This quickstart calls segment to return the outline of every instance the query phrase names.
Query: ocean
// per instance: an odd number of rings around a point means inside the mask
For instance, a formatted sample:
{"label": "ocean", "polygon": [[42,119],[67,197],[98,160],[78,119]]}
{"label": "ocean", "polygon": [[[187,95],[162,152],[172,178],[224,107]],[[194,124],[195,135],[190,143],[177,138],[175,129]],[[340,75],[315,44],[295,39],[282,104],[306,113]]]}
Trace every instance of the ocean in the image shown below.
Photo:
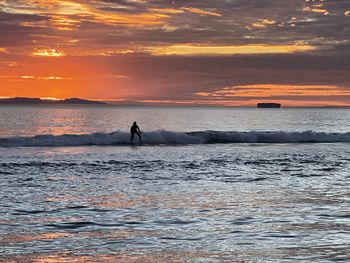
{"label": "ocean", "polygon": [[[0,106],[0,262],[308,262],[349,262],[350,258],[350,173],[350,109],[304,108],[279,109],[179,107],[13,106]],[[143,141],[140,145],[137,139],[130,145],[129,128],[135,120],[143,132]]]}

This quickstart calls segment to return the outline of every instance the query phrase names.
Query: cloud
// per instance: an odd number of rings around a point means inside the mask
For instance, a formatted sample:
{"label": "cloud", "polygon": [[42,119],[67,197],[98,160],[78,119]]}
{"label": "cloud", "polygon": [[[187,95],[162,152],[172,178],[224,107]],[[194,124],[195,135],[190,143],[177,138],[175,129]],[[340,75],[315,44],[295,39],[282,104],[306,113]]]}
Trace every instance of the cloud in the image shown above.
{"label": "cloud", "polygon": [[32,52],[33,57],[34,56],[39,56],[56,57],[60,57],[65,56],[65,53],[61,51],[54,49],[39,49]]}
{"label": "cloud", "polygon": [[[49,41],[55,45],[63,46],[65,39],[74,37],[80,41],[80,45],[71,52],[79,55],[84,48],[84,55],[89,48],[94,54],[99,48],[102,54],[109,48],[114,51],[118,46],[139,52],[149,46],[173,46],[185,44],[199,44],[209,46],[266,45],[289,45],[300,42],[312,45],[323,52],[324,48],[335,46],[341,41],[348,41],[348,20],[345,14],[349,10],[350,6],[346,1],[337,1],[331,0],[326,2],[291,0],[255,0],[245,1],[241,0],[231,1],[224,0],[212,1],[207,0],[199,1],[162,1],[150,0],[146,1],[108,0],[101,1],[37,0],[4,0],[0,5],[0,34],[10,35],[8,39],[0,41],[9,46],[19,44],[24,45],[36,40],[33,36],[39,34],[60,37],[61,41]],[[314,10],[323,9],[330,13],[327,17]]]}
{"label": "cloud", "polygon": [[212,16],[221,17],[222,15],[218,13],[214,12],[212,12],[198,8],[190,7],[183,7],[182,10],[188,11],[188,12],[201,15],[204,16]]}
{"label": "cloud", "polygon": [[178,45],[162,47],[152,48],[151,49],[152,54],[157,55],[214,55],[226,55],[249,54],[272,54],[287,53],[304,52],[314,50],[312,46],[300,44],[296,45],[251,45],[229,46],[211,46],[193,45],[189,44],[187,45]]}
{"label": "cloud", "polygon": [[26,81],[31,80],[35,81],[40,80],[69,80],[78,79],[76,78],[69,77],[55,76],[42,76],[24,75],[19,76],[13,75],[2,75],[1,74],[0,79],[10,81]]}
{"label": "cloud", "polygon": [[210,93],[206,92],[199,92],[195,94],[202,97],[219,99],[236,98],[241,98],[249,99],[251,98],[264,100],[268,99],[285,98],[298,98],[302,97],[303,99],[311,97],[312,98],[317,97],[328,96],[333,97],[348,96],[350,100],[350,90],[343,87],[332,86],[328,85],[305,85],[301,84],[297,85],[275,84],[259,84],[255,85],[233,86],[223,88]]}

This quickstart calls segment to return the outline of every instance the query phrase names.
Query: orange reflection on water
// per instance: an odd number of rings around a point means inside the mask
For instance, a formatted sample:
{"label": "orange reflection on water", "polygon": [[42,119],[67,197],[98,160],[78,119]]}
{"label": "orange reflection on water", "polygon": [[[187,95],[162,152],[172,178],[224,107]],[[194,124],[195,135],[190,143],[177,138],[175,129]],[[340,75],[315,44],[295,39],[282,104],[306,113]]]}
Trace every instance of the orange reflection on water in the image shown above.
{"label": "orange reflection on water", "polygon": [[2,237],[1,242],[4,243],[19,243],[36,241],[43,240],[53,240],[70,236],[70,234],[66,233],[53,232],[49,233],[35,233],[19,235],[9,235]]}
{"label": "orange reflection on water", "polygon": [[232,262],[231,260],[236,259],[234,262],[244,262],[242,261],[237,261],[237,256],[240,257],[239,251],[227,253],[216,253],[216,254],[203,251],[193,251],[185,252],[187,251],[163,252],[149,252],[143,253],[140,251],[132,254],[125,252],[114,255],[76,255],[68,253],[45,254],[39,255],[31,255],[15,257],[6,262],[22,262],[45,263],[83,263],[87,262],[91,263],[108,262],[122,263],[126,262],[135,263],[173,262],[186,262],[194,260],[201,262],[207,261]]}
{"label": "orange reflection on water", "polygon": [[98,196],[95,197],[90,200],[91,205],[97,205],[101,207],[112,208],[128,208],[138,206],[152,207],[153,206],[157,203],[156,200],[159,200],[152,196],[140,196],[132,198],[122,194],[117,193],[117,194]]}

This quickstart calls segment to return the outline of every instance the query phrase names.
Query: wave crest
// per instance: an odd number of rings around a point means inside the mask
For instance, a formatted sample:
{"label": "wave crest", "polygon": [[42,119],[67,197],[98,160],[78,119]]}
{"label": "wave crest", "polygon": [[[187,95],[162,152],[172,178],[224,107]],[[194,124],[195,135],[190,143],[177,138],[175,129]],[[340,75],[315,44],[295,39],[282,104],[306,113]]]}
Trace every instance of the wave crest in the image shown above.
{"label": "wave crest", "polygon": [[[330,133],[310,131],[298,132],[274,131],[254,131],[242,132],[234,131],[230,132],[218,131],[179,132],[160,130],[160,131],[143,132],[143,145],[174,145],[178,144],[182,145],[193,144],[235,143],[323,143],[350,142],[350,132],[344,133]],[[118,131],[113,133],[98,133],[75,135],[77,134],[51,135],[21,136],[0,138],[0,147],[28,147],[39,146],[43,147],[62,146],[79,146],[94,145],[98,146],[109,145],[130,145],[130,137],[129,133]],[[138,143],[138,137],[134,142]]]}

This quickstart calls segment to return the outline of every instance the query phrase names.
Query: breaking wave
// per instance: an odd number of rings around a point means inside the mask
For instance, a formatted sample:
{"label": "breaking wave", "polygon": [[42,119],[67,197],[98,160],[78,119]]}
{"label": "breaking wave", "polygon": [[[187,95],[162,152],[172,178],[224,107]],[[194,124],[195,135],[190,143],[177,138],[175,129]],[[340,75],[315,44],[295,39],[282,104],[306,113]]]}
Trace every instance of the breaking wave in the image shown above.
{"label": "breaking wave", "polygon": [[[159,131],[143,132],[143,145],[174,145],[228,143],[323,143],[350,142],[350,132],[344,133],[330,133],[310,131],[298,132],[274,131],[254,131],[242,132],[234,131],[230,132],[218,131],[179,132],[166,131],[163,130]],[[56,135],[38,135],[30,137],[21,136],[0,138],[0,147],[25,147],[40,146],[44,147],[59,146],[81,146],[94,145],[98,146],[109,145],[130,145],[130,137],[129,133],[118,131],[113,133],[97,133],[76,135],[72,134]],[[137,135],[134,143],[138,142]]]}

